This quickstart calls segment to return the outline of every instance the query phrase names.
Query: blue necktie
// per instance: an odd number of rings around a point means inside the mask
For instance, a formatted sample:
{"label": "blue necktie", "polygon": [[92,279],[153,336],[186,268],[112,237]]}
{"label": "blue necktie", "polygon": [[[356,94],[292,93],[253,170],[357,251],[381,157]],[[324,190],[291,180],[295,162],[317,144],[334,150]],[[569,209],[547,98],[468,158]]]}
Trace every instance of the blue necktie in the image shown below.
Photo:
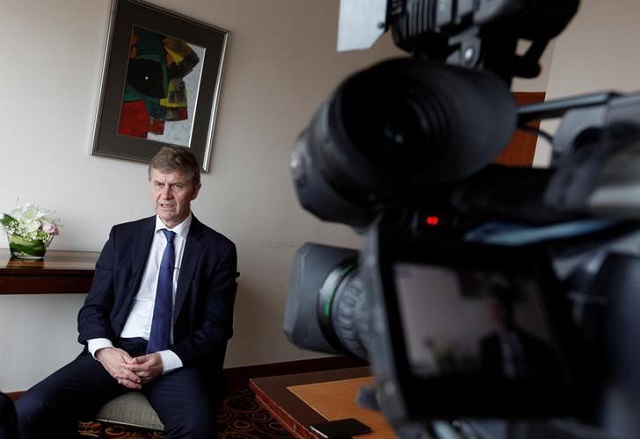
{"label": "blue necktie", "polygon": [[162,229],[167,241],[160,265],[154,311],[148,346],[147,353],[152,353],[169,348],[172,318],[173,298],[173,272],[175,264],[175,252],[173,242],[175,235],[173,231]]}

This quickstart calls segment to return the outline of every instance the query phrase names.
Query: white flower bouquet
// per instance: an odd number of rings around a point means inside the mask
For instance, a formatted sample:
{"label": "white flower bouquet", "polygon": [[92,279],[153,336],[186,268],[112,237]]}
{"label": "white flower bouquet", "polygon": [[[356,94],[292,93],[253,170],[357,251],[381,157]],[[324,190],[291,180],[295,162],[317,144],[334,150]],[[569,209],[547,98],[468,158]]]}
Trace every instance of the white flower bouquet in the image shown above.
{"label": "white flower bouquet", "polygon": [[27,203],[21,206],[19,205],[8,214],[4,213],[0,219],[0,225],[7,233],[27,239],[49,243],[55,236],[59,234],[59,228],[60,222],[59,218],[55,217],[55,211],[44,209],[35,204]]}

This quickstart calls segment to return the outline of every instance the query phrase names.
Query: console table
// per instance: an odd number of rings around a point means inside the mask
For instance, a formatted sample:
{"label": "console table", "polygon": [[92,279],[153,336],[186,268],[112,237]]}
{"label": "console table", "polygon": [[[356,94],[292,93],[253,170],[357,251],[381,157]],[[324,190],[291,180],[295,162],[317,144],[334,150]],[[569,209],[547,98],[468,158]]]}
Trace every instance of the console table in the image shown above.
{"label": "console table", "polygon": [[8,249],[0,249],[0,294],[85,294],[89,291],[93,277],[95,265],[100,252],[63,251],[53,250],[48,251],[42,261],[24,261],[12,259]]}

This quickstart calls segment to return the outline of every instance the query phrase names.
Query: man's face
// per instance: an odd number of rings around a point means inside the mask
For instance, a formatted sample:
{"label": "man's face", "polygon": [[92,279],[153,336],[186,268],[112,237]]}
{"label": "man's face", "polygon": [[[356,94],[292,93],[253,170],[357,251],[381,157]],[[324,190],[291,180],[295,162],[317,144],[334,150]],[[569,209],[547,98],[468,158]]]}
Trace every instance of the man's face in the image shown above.
{"label": "man's face", "polygon": [[188,176],[185,172],[178,171],[166,174],[161,173],[158,169],[152,169],[150,179],[150,186],[152,199],[155,207],[155,211],[158,216],[169,228],[173,228],[185,220],[189,215],[191,211],[190,204],[197,196],[200,188],[200,184],[196,185],[192,184]]}
{"label": "man's face", "polygon": [[510,316],[508,307],[502,301],[495,297],[491,296],[487,298],[487,303],[490,315],[494,324],[499,331],[506,331],[510,329]]}

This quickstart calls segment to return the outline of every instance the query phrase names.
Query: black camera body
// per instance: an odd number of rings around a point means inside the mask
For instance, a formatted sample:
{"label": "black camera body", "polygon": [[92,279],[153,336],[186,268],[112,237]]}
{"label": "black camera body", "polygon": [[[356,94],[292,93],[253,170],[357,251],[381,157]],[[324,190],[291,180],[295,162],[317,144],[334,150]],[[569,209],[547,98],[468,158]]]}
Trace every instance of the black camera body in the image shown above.
{"label": "black camera body", "polygon": [[[601,93],[568,98],[517,108],[508,89],[513,76],[534,77],[539,70],[538,61],[549,40],[558,35],[577,11],[578,0],[448,0],[388,0],[384,27],[393,31],[396,44],[410,53],[410,58],[385,61],[351,76],[338,87],[297,140],[290,157],[293,181],[301,205],[323,220],[350,224],[363,238],[361,251],[307,243],[295,255],[283,327],[289,339],[299,347],[327,353],[352,355],[369,360],[375,376],[378,401],[385,416],[399,431],[418,424],[437,438],[431,424],[438,420],[484,419],[534,420],[562,418],[583,421],[570,426],[591,425],[632,437],[640,430],[635,414],[640,407],[640,379],[633,372],[639,364],[632,352],[640,331],[632,315],[640,303],[635,287],[640,279],[640,196],[640,94]],[[549,168],[514,168],[491,164],[517,129],[527,129],[530,121],[563,117],[553,142],[553,157]],[[532,42],[525,55],[514,54],[520,38]]]}

